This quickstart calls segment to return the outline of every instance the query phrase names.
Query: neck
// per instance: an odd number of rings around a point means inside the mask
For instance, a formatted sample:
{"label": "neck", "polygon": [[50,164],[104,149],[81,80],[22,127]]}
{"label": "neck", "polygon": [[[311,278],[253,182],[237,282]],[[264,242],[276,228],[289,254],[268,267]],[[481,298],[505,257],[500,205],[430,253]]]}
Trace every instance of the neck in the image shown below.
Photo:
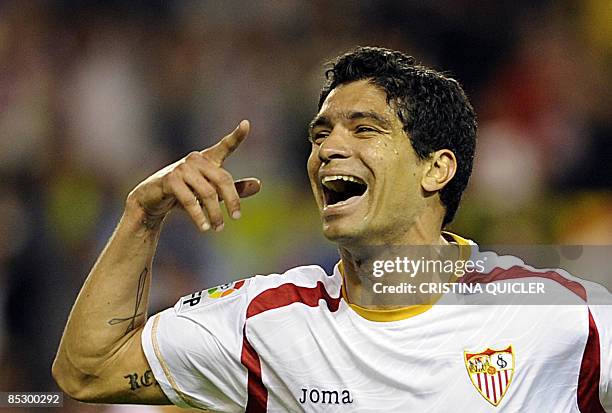
{"label": "neck", "polygon": [[458,250],[455,246],[449,247],[449,243],[443,238],[440,231],[427,231],[426,227],[417,225],[407,232],[399,240],[390,240],[384,245],[370,246],[340,245],[339,250],[342,261],[345,291],[349,302],[356,305],[372,309],[393,309],[418,304],[431,303],[439,297],[425,296],[421,294],[404,294],[376,293],[382,289],[381,285],[400,285],[405,282],[415,285],[426,282],[445,282],[450,280],[442,274],[417,270],[418,261],[433,260],[441,260],[445,258],[458,259]]}

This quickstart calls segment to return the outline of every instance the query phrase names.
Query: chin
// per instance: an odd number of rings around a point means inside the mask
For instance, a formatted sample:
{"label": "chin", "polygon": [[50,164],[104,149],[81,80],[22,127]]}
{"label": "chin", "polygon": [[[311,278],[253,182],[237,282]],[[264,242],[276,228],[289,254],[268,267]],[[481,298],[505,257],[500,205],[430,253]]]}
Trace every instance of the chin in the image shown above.
{"label": "chin", "polygon": [[339,218],[328,222],[323,221],[323,235],[329,240],[338,244],[348,244],[363,243],[366,237],[362,228],[357,228],[356,225],[349,222],[340,222]]}

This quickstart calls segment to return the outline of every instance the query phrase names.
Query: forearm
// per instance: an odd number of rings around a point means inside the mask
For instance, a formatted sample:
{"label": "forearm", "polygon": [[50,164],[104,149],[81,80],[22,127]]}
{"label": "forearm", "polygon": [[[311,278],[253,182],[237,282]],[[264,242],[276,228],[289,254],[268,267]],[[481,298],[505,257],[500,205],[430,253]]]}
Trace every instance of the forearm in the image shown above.
{"label": "forearm", "polygon": [[113,357],[146,321],[150,285],[152,272],[151,267],[160,232],[160,222],[148,224],[142,210],[132,205],[128,205],[114,233],[87,278],[72,309],[61,341],[54,369],[69,369],[81,375],[94,377],[102,373],[107,363],[112,363]]}
{"label": "forearm", "polygon": [[[224,202],[230,216],[236,219],[240,216],[240,197],[250,196],[258,192],[261,185],[257,178],[248,178],[237,181],[222,167],[223,162],[238,146],[248,133],[249,123],[243,120],[236,129],[210,148],[192,152],[182,159],[158,171],[137,185],[128,197],[125,211],[113,235],[88,276],[71,311],[52,369],[53,375],[60,387],[72,397],[84,401],[112,403],[169,403],[159,386],[155,386],[150,368],[140,342],[143,326],[146,320],[151,276],[151,267],[161,228],[162,218],[176,206],[181,207],[191,218],[200,231],[205,232],[213,228],[218,231],[223,229],[223,218],[220,201]],[[140,377],[140,386],[135,382]]]}

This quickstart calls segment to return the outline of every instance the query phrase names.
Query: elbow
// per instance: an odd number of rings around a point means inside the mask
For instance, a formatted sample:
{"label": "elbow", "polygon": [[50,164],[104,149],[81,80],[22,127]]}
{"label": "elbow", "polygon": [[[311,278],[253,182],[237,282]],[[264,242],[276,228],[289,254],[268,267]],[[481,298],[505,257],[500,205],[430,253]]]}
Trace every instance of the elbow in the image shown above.
{"label": "elbow", "polygon": [[95,401],[96,397],[90,391],[94,377],[83,373],[74,366],[64,357],[58,354],[53,362],[51,370],[52,376],[59,388],[69,397],[78,401],[91,403]]}
{"label": "elbow", "polygon": [[76,400],[76,391],[77,387],[73,383],[73,382],[65,370],[61,366],[61,362],[56,358],[53,363],[51,371],[53,379],[61,391],[70,397]]}
{"label": "elbow", "polygon": [[70,372],[66,365],[66,361],[61,359],[59,355],[58,355],[53,362],[51,372],[53,378],[60,390],[70,397],[77,400],[81,399],[79,392],[80,387],[79,382],[79,377],[75,377],[75,374]]}
{"label": "elbow", "polygon": [[61,363],[56,356],[52,364],[51,373],[54,380],[57,385],[61,391],[69,396],[69,397],[74,398],[71,385],[69,387],[69,382],[67,374],[63,371],[60,365]]}

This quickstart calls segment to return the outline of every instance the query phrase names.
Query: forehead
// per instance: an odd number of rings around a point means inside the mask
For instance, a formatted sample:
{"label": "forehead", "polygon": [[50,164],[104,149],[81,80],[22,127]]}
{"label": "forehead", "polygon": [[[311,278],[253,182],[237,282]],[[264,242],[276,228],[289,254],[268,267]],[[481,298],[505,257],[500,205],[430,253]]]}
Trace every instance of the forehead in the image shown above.
{"label": "forehead", "polygon": [[390,121],[394,121],[396,117],[394,110],[387,101],[387,95],[381,88],[371,83],[367,80],[360,80],[353,82],[341,85],[333,89],[327,97],[321,107],[319,115],[331,118],[350,112],[374,112],[384,116]]}

